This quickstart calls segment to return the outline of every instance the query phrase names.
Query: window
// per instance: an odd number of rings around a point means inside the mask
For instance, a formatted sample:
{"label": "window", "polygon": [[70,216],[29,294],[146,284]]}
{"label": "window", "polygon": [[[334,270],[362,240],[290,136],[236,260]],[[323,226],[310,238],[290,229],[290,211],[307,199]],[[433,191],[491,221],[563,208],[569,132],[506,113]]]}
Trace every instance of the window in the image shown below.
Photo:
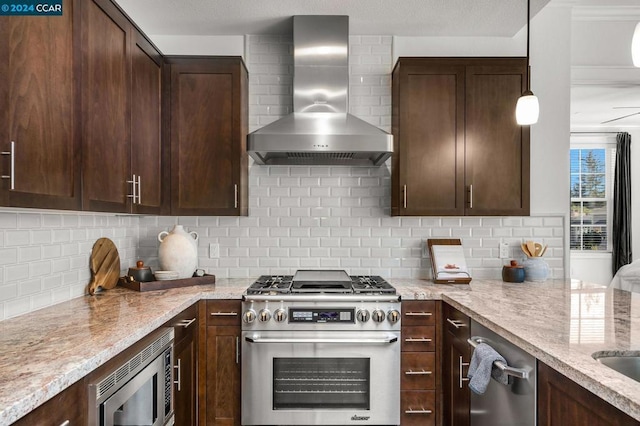
{"label": "window", "polygon": [[610,251],[611,246],[609,237],[611,226],[611,216],[613,189],[613,177],[615,166],[615,142],[600,141],[596,142],[581,141],[576,143],[572,141],[570,153],[570,195],[571,199],[570,218],[570,249],[576,251]]}

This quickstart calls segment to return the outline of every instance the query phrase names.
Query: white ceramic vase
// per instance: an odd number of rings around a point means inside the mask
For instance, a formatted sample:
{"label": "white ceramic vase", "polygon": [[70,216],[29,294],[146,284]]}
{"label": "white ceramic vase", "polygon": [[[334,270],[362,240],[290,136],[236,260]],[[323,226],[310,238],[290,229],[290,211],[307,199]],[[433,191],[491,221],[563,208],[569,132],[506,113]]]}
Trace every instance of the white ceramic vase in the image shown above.
{"label": "white ceramic vase", "polygon": [[197,246],[198,234],[195,232],[186,232],[182,225],[175,225],[171,232],[162,231],[157,235],[160,242],[159,253],[159,262],[161,270],[178,272],[178,278],[187,278],[192,277],[197,267]]}

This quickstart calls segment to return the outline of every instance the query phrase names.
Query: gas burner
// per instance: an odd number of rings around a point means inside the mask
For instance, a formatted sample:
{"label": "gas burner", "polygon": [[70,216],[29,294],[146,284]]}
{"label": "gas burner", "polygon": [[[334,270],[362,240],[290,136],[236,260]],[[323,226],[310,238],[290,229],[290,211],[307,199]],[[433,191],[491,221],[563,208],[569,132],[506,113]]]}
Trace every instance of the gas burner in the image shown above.
{"label": "gas burner", "polygon": [[268,275],[262,275],[247,289],[247,294],[283,294],[290,293],[293,275],[276,275],[272,276]]}
{"label": "gas burner", "polygon": [[379,276],[351,276],[353,292],[359,294],[372,294],[376,293],[381,294],[395,294],[396,292],[395,288],[390,285],[386,280]]}

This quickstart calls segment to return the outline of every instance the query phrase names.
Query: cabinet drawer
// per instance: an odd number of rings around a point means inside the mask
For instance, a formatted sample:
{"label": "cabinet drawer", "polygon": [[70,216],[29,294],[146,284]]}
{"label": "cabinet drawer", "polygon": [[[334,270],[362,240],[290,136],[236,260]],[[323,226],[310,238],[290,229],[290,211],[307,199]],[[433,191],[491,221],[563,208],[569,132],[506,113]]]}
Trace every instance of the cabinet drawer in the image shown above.
{"label": "cabinet drawer", "polygon": [[401,324],[404,326],[411,325],[421,326],[422,325],[436,325],[436,301],[402,301],[402,320]]}
{"label": "cabinet drawer", "polygon": [[470,318],[458,310],[443,302],[443,326],[445,331],[450,333],[458,340],[466,342],[470,335]]}
{"label": "cabinet drawer", "polygon": [[401,334],[402,341],[401,344],[401,352],[432,352],[436,350],[436,337],[435,326],[412,326],[410,327],[402,327]]}
{"label": "cabinet drawer", "polygon": [[436,424],[435,391],[401,391],[401,426],[427,426]]}
{"label": "cabinet drawer", "polygon": [[401,390],[428,390],[435,389],[436,378],[435,363],[435,352],[405,352],[401,354]]}
{"label": "cabinet drawer", "polygon": [[175,336],[174,338],[174,342],[179,342],[188,334],[193,331],[197,330],[198,326],[197,303],[195,303],[191,306],[183,311],[166,324],[166,326],[174,327]]}
{"label": "cabinet drawer", "polygon": [[240,325],[241,313],[241,301],[237,300],[211,300],[207,302],[207,325],[230,326]]}

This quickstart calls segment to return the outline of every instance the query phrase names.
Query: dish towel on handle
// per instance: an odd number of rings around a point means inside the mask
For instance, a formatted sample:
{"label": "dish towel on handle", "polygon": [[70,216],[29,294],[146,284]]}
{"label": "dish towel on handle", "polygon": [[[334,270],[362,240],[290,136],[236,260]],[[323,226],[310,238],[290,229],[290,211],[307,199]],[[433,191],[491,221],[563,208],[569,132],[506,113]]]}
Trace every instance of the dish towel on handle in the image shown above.
{"label": "dish towel on handle", "polygon": [[508,376],[504,372],[494,365],[494,361],[500,361],[506,365],[508,364],[503,357],[489,345],[484,343],[479,343],[475,348],[470,362],[467,376],[470,380],[469,387],[475,394],[484,394],[491,378],[492,377],[502,384],[508,385]]}

